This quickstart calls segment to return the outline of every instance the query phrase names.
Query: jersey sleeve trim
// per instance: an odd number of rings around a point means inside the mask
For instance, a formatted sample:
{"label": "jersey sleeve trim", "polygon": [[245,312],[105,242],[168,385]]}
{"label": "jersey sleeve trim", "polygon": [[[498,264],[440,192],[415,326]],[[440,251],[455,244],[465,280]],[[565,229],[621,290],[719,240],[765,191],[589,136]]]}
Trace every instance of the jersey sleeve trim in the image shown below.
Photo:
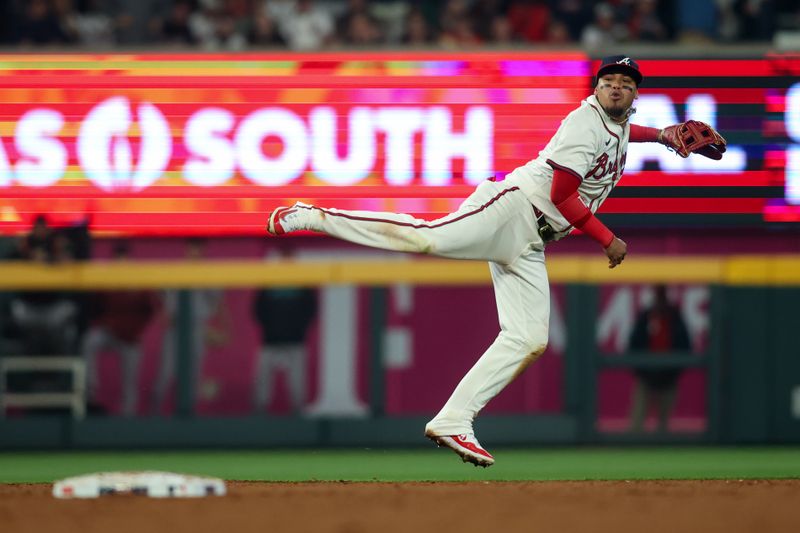
{"label": "jersey sleeve trim", "polygon": [[576,177],[580,181],[584,180],[577,172],[569,168],[559,164],[550,159],[547,159],[546,162],[549,165],[554,169],[566,172]]}

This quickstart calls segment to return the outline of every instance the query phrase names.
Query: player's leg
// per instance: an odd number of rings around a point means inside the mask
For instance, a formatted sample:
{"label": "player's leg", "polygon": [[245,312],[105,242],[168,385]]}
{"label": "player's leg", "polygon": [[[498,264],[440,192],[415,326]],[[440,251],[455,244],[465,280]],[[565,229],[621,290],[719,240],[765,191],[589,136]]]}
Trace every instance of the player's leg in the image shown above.
{"label": "player's leg", "polygon": [[306,401],[306,349],[303,343],[286,345],[286,365],[292,408],[295,413],[301,413]]}
{"label": "player's leg", "polygon": [[272,390],[271,367],[271,354],[272,346],[262,344],[258,352],[253,387],[253,408],[255,412],[262,413],[271,397]]}
{"label": "player's leg", "polygon": [[191,357],[192,363],[190,371],[190,383],[192,387],[192,396],[195,408],[202,399],[203,392],[204,363],[207,350],[207,340],[206,333],[208,329],[207,320],[196,316],[191,333]]}
{"label": "player's leg", "polygon": [[269,233],[278,234],[301,229],[319,231],[344,240],[372,247],[396,251],[424,253],[448,258],[489,260],[506,264],[512,261],[519,252],[517,245],[521,236],[535,232],[535,219],[532,206],[522,191],[516,186],[487,180],[479,185],[455,212],[434,221],[425,221],[406,214],[331,209],[301,204],[275,211],[270,217]]}
{"label": "player's leg", "polygon": [[123,341],[117,341],[117,350],[122,358],[122,414],[125,416],[135,416],[137,407],[139,386],[138,387],[140,363],[142,358],[142,353],[140,347],[136,344]]}
{"label": "player's leg", "polygon": [[641,433],[644,429],[644,424],[647,412],[647,399],[646,386],[642,377],[636,375],[631,402],[631,416],[630,431],[634,433]]}
{"label": "player's leg", "polygon": [[87,400],[94,400],[97,393],[98,385],[97,359],[99,352],[108,346],[108,342],[110,337],[105,329],[101,327],[92,327],[84,337],[81,352],[83,355],[86,367],[87,387]]}
{"label": "player's leg", "polygon": [[674,382],[669,384],[657,392],[659,396],[658,401],[659,431],[664,432],[669,432],[669,422],[675,407],[677,392],[677,383]]}
{"label": "player's leg", "polygon": [[158,373],[155,382],[151,400],[151,410],[154,414],[160,411],[164,403],[170,385],[174,377],[176,362],[176,346],[175,348],[176,336],[175,327],[172,325],[164,331],[162,339],[162,347]]}
{"label": "player's leg", "polygon": [[490,454],[481,448],[473,434],[473,420],[484,406],[544,352],[547,344],[550,302],[547,276],[543,251],[529,250],[510,265],[490,264],[496,295],[501,332],[493,343],[462,379],[442,409],[426,426],[426,434],[441,444],[451,447],[467,461],[486,467],[494,462]]}

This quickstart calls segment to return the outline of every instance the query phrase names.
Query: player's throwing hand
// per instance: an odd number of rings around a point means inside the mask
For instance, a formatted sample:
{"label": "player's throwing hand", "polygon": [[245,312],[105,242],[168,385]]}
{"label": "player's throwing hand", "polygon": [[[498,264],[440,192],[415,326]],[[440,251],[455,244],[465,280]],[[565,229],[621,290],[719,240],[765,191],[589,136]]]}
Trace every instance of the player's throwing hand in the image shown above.
{"label": "player's throwing hand", "polygon": [[609,246],[605,248],[605,252],[609,260],[609,268],[614,268],[618,265],[621,264],[625,257],[627,252],[627,244],[622,240],[616,237],[615,236]]}

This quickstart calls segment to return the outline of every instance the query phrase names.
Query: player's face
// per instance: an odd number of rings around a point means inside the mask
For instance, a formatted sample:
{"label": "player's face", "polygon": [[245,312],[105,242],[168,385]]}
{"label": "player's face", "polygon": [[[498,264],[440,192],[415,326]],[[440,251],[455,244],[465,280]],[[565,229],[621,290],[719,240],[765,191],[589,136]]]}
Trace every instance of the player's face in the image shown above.
{"label": "player's face", "polygon": [[638,91],[635,81],[629,76],[622,73],[613,73],[604,75],[600,78],[595,89],[595,94],[600,104],[609,115],[616,119],[620,119],[624,117],[638,95]]}

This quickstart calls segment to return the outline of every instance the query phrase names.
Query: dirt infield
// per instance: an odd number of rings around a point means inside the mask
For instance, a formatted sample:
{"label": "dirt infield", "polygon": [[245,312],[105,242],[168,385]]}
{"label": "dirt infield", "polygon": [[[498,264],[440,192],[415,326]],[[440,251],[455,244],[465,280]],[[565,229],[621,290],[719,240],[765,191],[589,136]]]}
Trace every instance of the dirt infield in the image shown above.
{"label": "dirt infield", "polygon": [[50,495],[50,484],[0,485],[0,530],[4,533],[40,533],[149,532],[188,533],[294,532],[379,533],[442,531],[473,532],[530,531],[642,533],[675,532],[731,533],[738,532],[783,532],[800,530],[800,480],[738,481],[555,482],[391,483],[279,483],[231,482],[228,496],[195,500],[157,500],[132,496],[115,496],[94,500],[56,500]]}

